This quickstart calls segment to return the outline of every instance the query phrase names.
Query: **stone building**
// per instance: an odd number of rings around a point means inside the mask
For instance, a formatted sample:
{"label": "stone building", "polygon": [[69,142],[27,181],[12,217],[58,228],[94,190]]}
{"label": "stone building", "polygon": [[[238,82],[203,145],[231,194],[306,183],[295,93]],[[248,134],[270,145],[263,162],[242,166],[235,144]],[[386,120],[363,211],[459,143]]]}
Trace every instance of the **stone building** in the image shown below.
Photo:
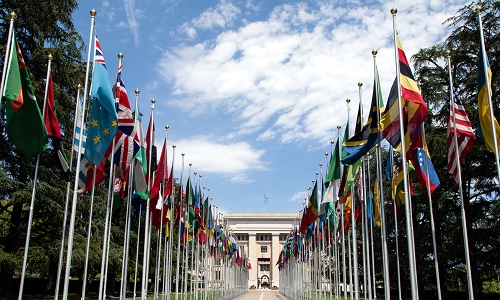
{"label": "stone building", "polygon": [[277,263],[281,251],[289,235],[294,223],[299,222],[299,213],[247,213],[239,212],[237,213],[226,213],[224,216],[230,229],[234,235],[240,242],[241,246],[247,254],[252,268],[249,273],[248,287],[254,286],[263,288],[276,286],[279,287],[279,273]]}

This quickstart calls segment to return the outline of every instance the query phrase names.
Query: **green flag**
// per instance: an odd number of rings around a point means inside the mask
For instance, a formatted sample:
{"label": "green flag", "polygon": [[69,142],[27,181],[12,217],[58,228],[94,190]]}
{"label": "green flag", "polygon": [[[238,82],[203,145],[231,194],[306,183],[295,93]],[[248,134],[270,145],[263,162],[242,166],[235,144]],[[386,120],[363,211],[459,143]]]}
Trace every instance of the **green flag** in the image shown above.
{"label": "green flag", "polygon": [[10,51],[10,55],[6,84],[3,96],[8,100],[6,104],[6,115],[7,119],[6,126],[6,132],[9,140],[29,159],[42,152],[48,143],[48,137],[41,114],[29,77],[28,71],[18,44],[13,33],[13,39]]}
{"label": "green flag", "polygon": [[325,179],[325,186],[328,186],[328,183],[334,180],[340,179],[340,155],[338,147],[339,145],[339,137],[338,137],[332,154],[331,155],[330,163],[329,168],[327,175]]}

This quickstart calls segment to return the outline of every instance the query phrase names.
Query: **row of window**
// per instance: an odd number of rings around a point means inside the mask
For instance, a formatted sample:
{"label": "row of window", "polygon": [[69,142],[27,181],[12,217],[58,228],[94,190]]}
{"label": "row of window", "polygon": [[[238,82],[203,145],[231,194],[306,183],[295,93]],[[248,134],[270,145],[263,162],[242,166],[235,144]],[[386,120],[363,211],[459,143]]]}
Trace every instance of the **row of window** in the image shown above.
{"label": "row of window", "polygon": [[[271,241],[272,239],[272,235],[268,234],[257,234],[256,236],[256,240],[259,241]],[[236,237],[239,241],[249,241],[249,235],[247,234],[237,234]],[[280,242],[284,242],[287,241],[289,235],[287,234],[280,234],[279,236],[279,240]]]}

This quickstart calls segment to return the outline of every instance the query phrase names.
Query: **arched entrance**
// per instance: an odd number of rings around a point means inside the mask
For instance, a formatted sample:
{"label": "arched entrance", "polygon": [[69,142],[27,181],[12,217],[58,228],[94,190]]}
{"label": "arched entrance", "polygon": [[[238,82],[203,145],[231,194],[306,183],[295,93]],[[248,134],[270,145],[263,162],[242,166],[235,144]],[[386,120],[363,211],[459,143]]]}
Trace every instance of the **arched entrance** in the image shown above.
{"label": "arched entrance", "polygon": [[270,284],[269,277],[268,275],[264,275],[260,277],[261,287],[262,288],[268,288],[268,289],[270,288]]}

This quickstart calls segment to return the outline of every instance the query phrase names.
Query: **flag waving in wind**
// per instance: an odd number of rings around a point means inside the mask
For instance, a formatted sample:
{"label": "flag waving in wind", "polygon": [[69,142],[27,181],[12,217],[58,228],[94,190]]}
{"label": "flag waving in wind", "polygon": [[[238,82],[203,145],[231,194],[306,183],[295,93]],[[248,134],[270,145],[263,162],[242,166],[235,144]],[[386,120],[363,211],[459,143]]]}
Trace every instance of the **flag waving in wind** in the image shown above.
{"label": "flag waving in wind", "polygon": [[351,165],[355,163],[372,148],[379,140],[379,136],[380,136],[378,128],[379,124],[379,114],[383,109],[383,100],[381,94],[380,84],[378,78],[378,71],[376,71],[376,77],[374,81],[373,95],[369,117],[364,127],[352,137],[343,144],[343,149],[348,155],[342,159],[342,163],[349,165]]}
{"label": "flag waving in wind", "polygon": [[12,34],[12,43],[10,46],[10,55],[7,67],[7,71],[6,83],[3,96],[8,100],[6,104],[6,132],[10,141],[29,159],[43,151],[47,144],[48,138],[42,117],[29,76],[21,51],[13,32]]}
{"label": "flag waving in wind", "polygon": [[450,102],[450,112],[448,124],[448,166],[447,164],[448,172],[453,175],[454,184],[458,184],[459,181],[456,155],[457,155],[454,135],[455,135],[454,117],[456,122],[456,138],[458,146],[458,160],[460,164],[468,153],[476,138],[467,114],[457,94],[454,94],[454,105]]}
{"label": "flag waving in wind", "polygon": [[96,36],[95,42],[94,71],[93,69],[92,85],[90,95],[92,99],[92,106],[87,128],[87,140],[85,152],[85,156],[89,162],[95,165],[100,164],[108,148],[116,134],[118,125],[117,116],[114,103],[114,99],[108,73],[106,69],[99,42]]}

